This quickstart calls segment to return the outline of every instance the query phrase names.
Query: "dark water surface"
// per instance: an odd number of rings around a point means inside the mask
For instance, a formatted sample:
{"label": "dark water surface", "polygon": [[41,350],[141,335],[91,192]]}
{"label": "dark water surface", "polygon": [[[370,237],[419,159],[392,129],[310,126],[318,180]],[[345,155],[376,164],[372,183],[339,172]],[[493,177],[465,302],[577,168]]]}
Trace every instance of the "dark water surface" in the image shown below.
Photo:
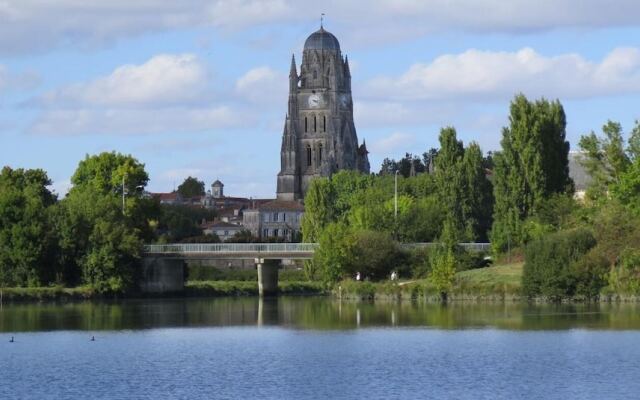
{"label": "dark water surface", "polygon": [[435,304],[387,303],[365,304],[318,298],[284,298],[261,301],[256,298],[126,301],[113,303],[35,304],[2,305],[0,309],[0,399],[332,399],[337,398],[394,399],[640,399],[640,309],[637,305],[557,306],[527,306],[511,304],[455,304],[444,307]]}

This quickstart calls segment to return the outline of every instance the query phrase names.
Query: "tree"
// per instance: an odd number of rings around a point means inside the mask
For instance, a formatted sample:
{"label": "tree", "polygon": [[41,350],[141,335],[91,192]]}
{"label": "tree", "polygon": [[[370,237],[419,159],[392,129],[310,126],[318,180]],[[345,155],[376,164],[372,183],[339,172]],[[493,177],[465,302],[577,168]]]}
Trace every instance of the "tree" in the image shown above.
{"label": "tree", "polygon": [[[125,291],[132,288],[142,248],[143,242],[154,236],[149,221],[157,218],[157,205],[152,200],[143,198],[141,190],[148,181],[148,176],[142,164],[132,157],[113,152],[105,153],[93,156],[88,156],[80,162],[72,178],[73,187],[56,211],[56,226],[60,228],[60,245],[62,253],[61,258],[69,269],[81,270],[81,281],[100,291]],[[124,176],[126,196],[124,213],[122,207],[122,180]]]}
{"label": "tree", "polygon": [[465,149],[463,143],[457,139],[456,128],[448,127],[441,130],[440,139],[441,148],[436,159],[436,168],[435,175],[438,195],[444,206],[445,211],[444,228],[440,239],[452,245],[460,241],[474,241],[485,237],[490,223],[493,204],[491,184],[486,176],[482,151],[476,143],[472,143]]}
{"label": "tree", "polygon": [[189,176],[178,187],[177,192],[184,198],[189,198],[204,195],[205,193],[205,185],[203,181],[200,181],[196,178]]}
{"label": "tree", "polygon": [[149,178],[144,168],[144,164],[139,163],[136,159],[129,155],[125,155],[114,152],[105,152],[92,156],[87,155],[79,164],[71,179],[73,186],[72,191],[77,188],[86,188],[90,186],[94,188],[98,193],[107,194],[122,194],[122,189],[123,177],[125,184],[125,191],[129,196],[141,193],[141,189],[148,183]]}
{"label": "tree", "polygon": [[353,236],[350,234],[349,229],[346,225],[338,223],[331,223],[325,227],[318,239],[319,245],[313,256],[313,264],[316,266],[322,280],[326,282],[336,282],[345,276],[350,269],[351,261],[350,257],[352,253],[353,241]]}
{"label": "tree", "polygon": [[481,149],[477,143],[473,142],[465,149],[461,167],[463,195],[461,200],[462,210],[462,216],[464,224],[465,239],[468,241],[486,241],[488,238],[488,233],[491,228],[494,198],[493,197],[493,189],[491,183],[487,177],[487,173],[485,167],[485,161]]}
{"label": "tree", "polygon": [[159,218],[157,228],[163,238],[170,242],[179,242],[186,238],[202,235],[202,229],[200,226],[203,220],[208,221],[213,220],[216,215],[215,211],[211,210],[180,205],[160,205],[161,212]]}
{"label": "tree", "polygon": [[404,157],[398,161],[392,160],[394,159],[384,158],[379,175],[394,175],[397,170],[404,178],[411,176],[413,176],[426,171],[426,167],[422,160],[427,158],[427,153],[423,153],[423,159],[410,153],[405,153]]}
{"label": "tree", "polygon": [[583,153],[580,161],[592,179],[590,186],[587,191],[588,197],[593,200],[604,199],[610,185],[620,182],[623,174],[628,170],[632,163],[631,154],[635,157],[638,151],[640,139],[640,130],[637,125],[631,136],[629,149],[625,149],[622,128],[619,122],[609,121],[601,128],[605,137],[600,138],[593,132],[587,135],[583,135],[580,140],[579,145]]}
{"label": "tree", "polygon": [[37,286],[54,282],[56,278],[56,263],[55,233],[50,227],[50,208],[57,200],[47,187],[51,182],[44,171],[39,169],[34,170],[14,169],[5,166],[0,173],[0,286]]}
{"label": "tree", "polygon": [[461,168],[464,151],[463,143],[457,139],[457,134],[455,128],[451,127],[446,127],[441,130],[439,138],[440,144],[440,150],[436,159],[436,169],[435,174],[438,194],[443,204],[446,204],[445,213],[444,227],[447,227],[443,231],[447,233],[446,238],[441,236],[441,239],[455,244],[463,237],[464,225],[462,205],[462,193],[463,187]]}
{"label": "tree", "polygon": [[431,261],[431,271],[427,279],[433,284],[440,295],[442,301],[446,302],[448,298],[448,295],[452,288],[454,283],[456,270],[455,265],[455,257],[451,248],[446,247],[442,247],[430,253]]}
{"label": "tree", "polygon": [[520,245],[523,241],[522,222],[531,215],[535,214],[540,204],[551,195],[571,191],[572,183],[568,173],[568,158],[569,144],[566,140],[566,119],[563,108],[559,101],[550,102],[544,99],[531,102],[521,93],[515,97],[510,106],[510,125],[502,129],[501,152],[494,154],[494,191],[495,201],[494,218],[491,238],[495,251],[504,251],[508,241]]}
{"label": "tree", "polygon": [[302,219],[302,226],[303,240],[306,242],[314,242],[318,240],[323,229],[331,222],[335,220],[335,194],[331,182],[328,178],[317,178],[312,181],[305,198],[305,212]]}

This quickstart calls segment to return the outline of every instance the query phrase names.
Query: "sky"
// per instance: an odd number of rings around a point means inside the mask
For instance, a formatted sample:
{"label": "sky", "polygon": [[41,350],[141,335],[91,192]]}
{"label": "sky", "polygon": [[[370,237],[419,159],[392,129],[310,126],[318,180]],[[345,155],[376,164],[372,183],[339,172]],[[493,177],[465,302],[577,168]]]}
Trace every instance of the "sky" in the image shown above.
{"label": "sky", "polygon": [[420,154],[437,145],[440,127],[454,126],[463,142],[477,141],[485,152],[499,150],[502,127],[508,124],[509,102],[519,91],[531,98],[560,99],[567,115],[567,136],[574,151],[581,134],[599,130],[608,119],[619,121],[628,132],[640,115],[640,2],[636,0],[365,0],[180,0],[0,0],[0,166],[45,169],[53,182],[52,189],[63,196],[70,186],[70,178],[81,159],[107,150],[130,154],[144,163],[150,176],[149,191],[168,192],[193,175],[209,185],[217,178],[225,184],[225,195],[275,198],[281,137],[287,105],[288,75],[292,53],[299,67],[304,40],[320,26],[320,15],[324,12],[324,27],[339,39],[342,53],[348,55],[351,68],[355,123],[359,139],[367,142],[372,171],[378,171],[384,157],[399,158],[406,152]]}

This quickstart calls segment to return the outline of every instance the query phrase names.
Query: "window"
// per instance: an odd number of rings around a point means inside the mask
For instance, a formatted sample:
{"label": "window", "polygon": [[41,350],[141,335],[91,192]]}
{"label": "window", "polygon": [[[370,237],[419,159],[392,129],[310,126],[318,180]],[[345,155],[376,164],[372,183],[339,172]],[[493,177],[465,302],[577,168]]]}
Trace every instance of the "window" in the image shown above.
{"label": "window", "polygon": [[323,132],[326,132],[326,116],[323,116]]}
{"label": "window", "polygon": [[269,222],[269,214],[267,213],[266,212],[263,216],[263,222]]}
{"label": "window", "polygon": [[268,229],[264,228],[266,229],[263,229],[263,237],[266,237],[270,236],[268,234]]}
{"label": "window", "polygon": [[278,212],[274,212],[273,215],[273,221],[278,221]]}
{"label": "window", "polygon": [[313,79],[317,79],[317,70],[314,70],[313,73]]}
{"label": "window", "polygon": [[286,213],[283,212],[282,217],[282,221],[286,222]]}
{"label": "window", "polygon": [[278,229],[274,229],[273,232],[273,236],[278,237],[279,235],[279,231]]}
{"label": "window", "polygon": [[312,164],[312,155],[311,146],[309,145],[307,145],[307,166],[311,166]]}
{"label": "window", "polygon": [[305,115],[305,120],[304,120],[305,125],[304,129],[305,133],[308,132],[308,119]]}
{"label": "window", "polygon": [[226,231],[224,231],[224,236],[228,236],[229,235],[229,231],[224,230]]}
{"label": "window", "polygon": [[316,132],[317,132],[317,118],[314,114],[313,127],[313,131]]}
{"label": "window", "polygon": [[320,164],[322,163],[323,149],[322,144],[319,144],[318,151],[318,164]]}

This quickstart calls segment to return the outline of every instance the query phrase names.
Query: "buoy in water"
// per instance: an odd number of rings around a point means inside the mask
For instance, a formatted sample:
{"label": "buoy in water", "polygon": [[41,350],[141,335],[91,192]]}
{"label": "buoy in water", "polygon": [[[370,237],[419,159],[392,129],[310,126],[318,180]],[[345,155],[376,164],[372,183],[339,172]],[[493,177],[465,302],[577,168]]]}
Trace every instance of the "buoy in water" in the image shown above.
{"label": "buoy in water", "polygon": [[14,343],[14,337],[12,336],[9,342],[12,343]]}
{"label": "buoy in water", "polygon": [[93,336],[92,335],[91,341],[95,341],[95,337]]}

